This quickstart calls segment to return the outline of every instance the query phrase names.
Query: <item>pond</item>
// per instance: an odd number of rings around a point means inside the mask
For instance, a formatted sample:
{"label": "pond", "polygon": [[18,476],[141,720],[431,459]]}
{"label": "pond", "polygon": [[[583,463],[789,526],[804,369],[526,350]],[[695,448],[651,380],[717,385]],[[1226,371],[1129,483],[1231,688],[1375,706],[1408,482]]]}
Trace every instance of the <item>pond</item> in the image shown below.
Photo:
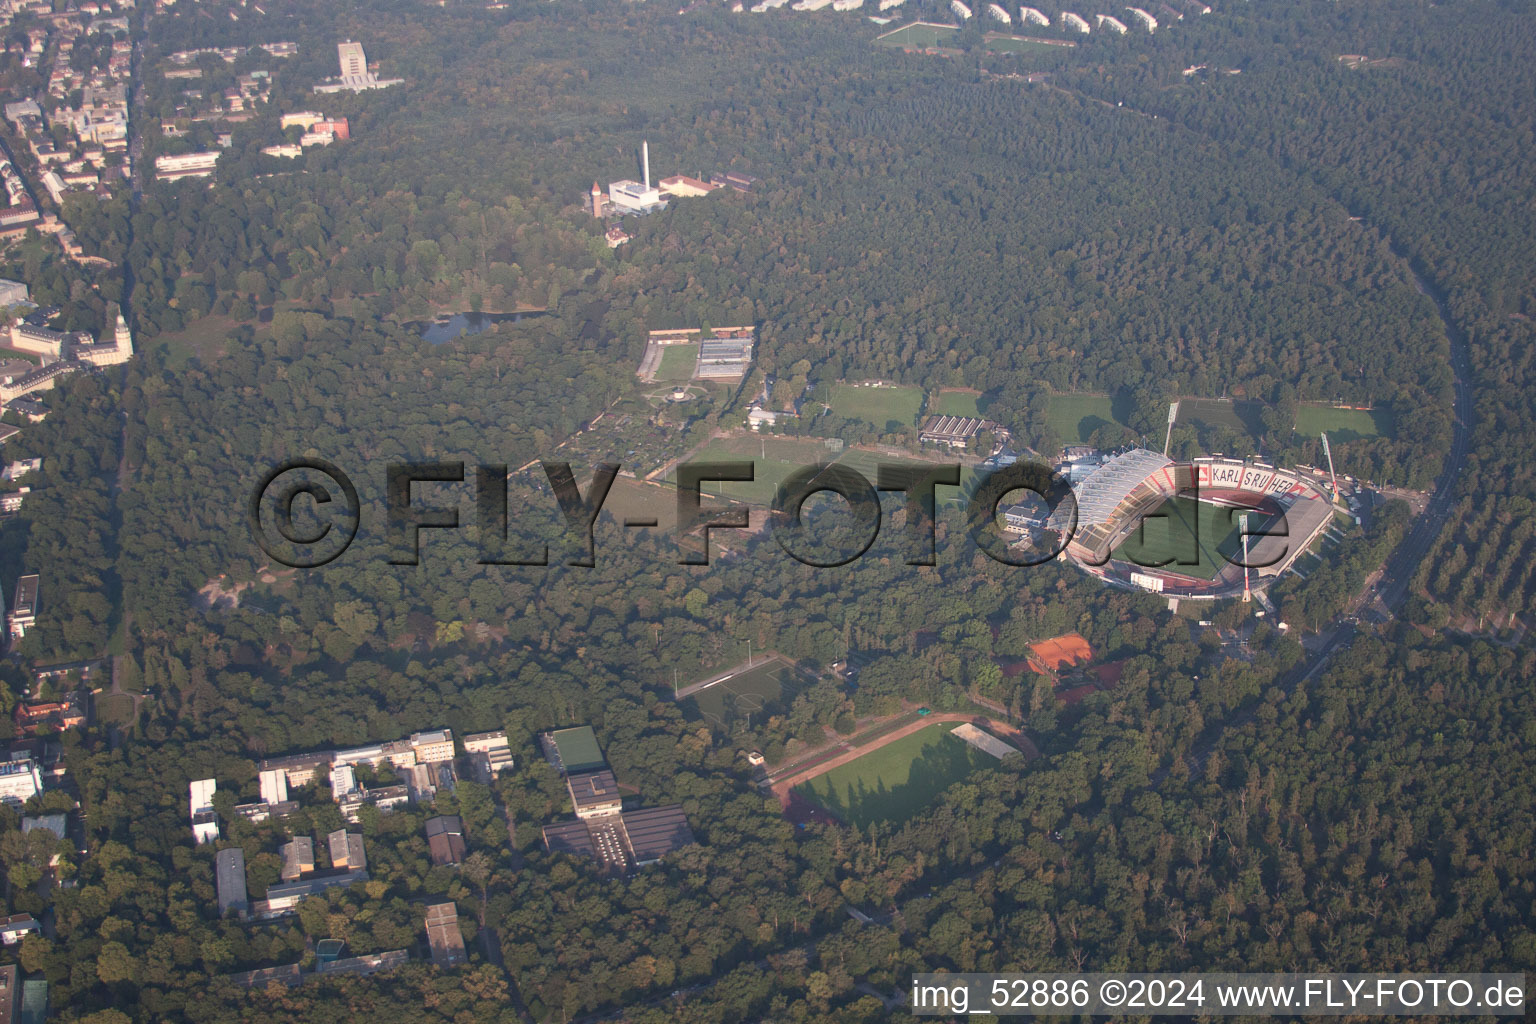
{"label": "pond", "polygon": [[535,310],[513,313],[489,313],[465,312],[442,315],[432,321],[414,321],[405,325],[417,331],[422,338],[432,344],[442,344],[464,335],[472,335],[481,333],[500,323],[519,322],[525,319],[547,315],[544,311]]}

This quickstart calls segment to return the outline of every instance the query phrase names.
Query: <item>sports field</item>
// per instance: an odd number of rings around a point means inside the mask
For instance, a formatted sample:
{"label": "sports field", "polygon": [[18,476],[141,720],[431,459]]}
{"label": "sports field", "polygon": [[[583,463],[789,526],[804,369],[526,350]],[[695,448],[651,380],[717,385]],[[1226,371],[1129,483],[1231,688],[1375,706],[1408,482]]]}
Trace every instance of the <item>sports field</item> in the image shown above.
{"label": "sports field", "polygon": [[716,726],[726,728],[752,714],[758,723],[764,722],[763,713],[783,713],[800,689],[800,678],[792,667],[779,661],[769,661],[730,679],[701,690],[684,700],[684,706]]}
{"label": "sports field", "polygon": [[696,367],[699,347],[697,343],[663,346],[661,360],[654,379],[660,381],[681,381],[691,379]]}
{"label": "sports field", "polygon": [[[700,451],[689,456],[688,462],[718,462],[749,461],[754,464],[755,479],[751,482],[706,482],[701,486],[704,493],[726,497],[764,507],[772,505],[778,485],[792,473],[807,466],[832,462],[835,456],[818,438],[781,438],[744,434],[737,436],[713,439]],[[668,477],[669,482],[676,483],[675,469]]]}
{"label": "sports field", "polygon": [[1334,443],[1376,437],[1391,437],[1395,434],[1393,419],[1389,411],[1383,409],[1363,410],[1313,405],[1301,405],[1297,411],[1295,428],[1298,433],[1314,437],[1325,431]]}
{"label": "sports field", "polygon": [[961,781],[978,768],[995,767],[998,760],[951,734],[954,722],[936,722],[796,787],[794,793],[852,824],[864,826],[877,821],[903,821],[915,815],[956,782]]}
{"label": "sports field", "polygon": [[1046,417],[1048,423],[1062,441],[1069,444],[1088,443],[1096,430],[1107,425],[1125,426],[1116,416],[1111,396],[1091,394],[1064,394],[1051,396],[1048,401]]}
{"label": "sports field", "polygon": [[935,394],[929,404],[928,412],[933,415],[943,415],[973,417],[981,417],[978,403],[982,396],[962,391],[945,391]]}
{"label": "sports field", "polygon": [[894,421],[899,425],[897,429],[912,429],[921,408],[924,396],[920,389],[907,387],[864,387],[849,385],[837,385],[831,389],[829,402],[835,414],[848,419],[857,419],[872,424],[881,432],[887,432],[888,424]]}
{"label": "sports field", "polygon": [[1071,41],[1053,42],[997,33],[986,33],[984,39],[987,50],[997,53],[1030,53],[1057,52],[1074,45]]}
{"label": "sports field", "polygon": [[939,25],[920,22],[914,22],[877,37],[875,41],[878,45],[900,48],[921,49],[939,47],[951,42],[958,29],[952,26]]}
{"label": "sports field", "polygon": [[[1113,552],[1113,557],[1142,565],[1158,567],[1202,579],[1213,579],[1239,550],[1238,527],[1234,510],[1180,496],[1169,500],[1146,517],[1140,529],[1128,536]],[[1250,521],[1249,534],[1261,531],[1263,523]],[[1172,558],[1173,562],[1159,567],[1160,562]],[[1195,564],[1184,564],[1197,557]]]}
{"label": "sports field", "polygon": [[1233,401],[1218,399],[1180,399],[1177,422],[1207,428],[1220,427],[1247,434],[1256,440],[1265,432],[1261,416],[1265,404],[1257,401]]}

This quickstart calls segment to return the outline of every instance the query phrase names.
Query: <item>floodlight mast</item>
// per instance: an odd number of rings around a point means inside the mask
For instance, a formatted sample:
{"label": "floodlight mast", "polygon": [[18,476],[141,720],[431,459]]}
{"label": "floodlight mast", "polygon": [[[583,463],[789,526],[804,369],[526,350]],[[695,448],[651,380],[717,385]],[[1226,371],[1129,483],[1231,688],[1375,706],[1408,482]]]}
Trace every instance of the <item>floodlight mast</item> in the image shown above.
{"label": "floodlight mast", "polygon": [[1167,427],[1167,432],[1163,454],[1165,458],[1167,457],[1171,446],[1171,432],[1177,418],[1179,404],[1178,400],[1170,403]]}
{"label": "floodlight mast", "polygon": [[1329,441],[1325,432],[1320,434],[1325,456],[1327,460],[1330,478],[1332,501],[1337,505],[1339,498],[1339,491]]}
{"label": "floodlight mast", "polygon": [[1243,558],[1242,559],[1243,583],[1243,602],[1248,604],[1251,600],[1251,595],[1249,583],[1249,552],[1248,513],[1240,513],[1239,520]]}

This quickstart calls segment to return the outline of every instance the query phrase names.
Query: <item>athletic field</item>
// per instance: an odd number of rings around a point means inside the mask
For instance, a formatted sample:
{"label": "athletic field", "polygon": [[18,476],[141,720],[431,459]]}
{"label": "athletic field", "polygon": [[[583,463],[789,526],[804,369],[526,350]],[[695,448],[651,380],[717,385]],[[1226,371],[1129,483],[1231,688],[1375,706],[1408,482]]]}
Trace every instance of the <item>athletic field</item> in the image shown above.
{"label": "athletic field", "polygon": [[951,41],[958,30],[952,26],[940,25],[921,22],[914,22],[877,37],[875,42],[884,46],[899,48],[924,49],[943,46]]}
{"label": "athletic field", "polygon": [[684,703],[713,725],[725,728],[745,719],[750,712],[756,724],[764,722],[763,713],[783,713],[800,689],[801,681],[795,669],[774,659],[729,679],[699,691],[685,699]]}
{"label": "athletic field", "polygon": [[995,767],[998,760],[953,735],[954,722],[935,722],[796,787],[793,792],[851,824],[862,826],[878,821],[904,821],[916,815],[953,784],[962,780],[978,768]]}
{"label": "athletic field", "polygon": [[1382,409],[1365,410],[1313,405],[1302,405],[1297,409],[1295,429],[1298,433],[1314,437],[1326,431],[1333,443],[1376,437],[1393,437],[1394,425],[1390,412]]}
{"label": "athletic field", "polygon": [[975,417],[981,417],[978,403],[981,396],[964,391],[943,391],[935,394],[929,404],[928,413],[932,415],[941,415]]}
{"label": "athletic field", "polygon": [[[1114,558],[1171,571],[1202,579],[1213,579],[1240,551],[1239,530],[1235,510],[1197,501],[1180,495],[1171,499],[1144,518],[1141,528],[1131,534],[1113,552]],[[1262,523],[1251,517],[1249,531],[1251,535],[1262,529]],[[1169,557],[1175,560],[1166,565],[1158,565]],[[1182,564],[1196,558],[1195,564]]]}
{"label": "athletic field", "polygon": [[1046,418],[1051,427],[1064,443],[1071,444],[1088,443],[1095,431],[1106,425],[1125,426],[1116,417],[1111,396],[1092,394],[1063,394],[1051,396],[1048,400]]}
{"label": "athletic field", "polygon": [[836,385],[831,390],[829,404],[835,414],[847,419],[856,419],[872,424],[882,433],[887,432],[888,424],[893,421],[899,425],[897,429],[911,429],[921,408],[924,396],[920,389],[907,387],[865,387],[849,385]]}

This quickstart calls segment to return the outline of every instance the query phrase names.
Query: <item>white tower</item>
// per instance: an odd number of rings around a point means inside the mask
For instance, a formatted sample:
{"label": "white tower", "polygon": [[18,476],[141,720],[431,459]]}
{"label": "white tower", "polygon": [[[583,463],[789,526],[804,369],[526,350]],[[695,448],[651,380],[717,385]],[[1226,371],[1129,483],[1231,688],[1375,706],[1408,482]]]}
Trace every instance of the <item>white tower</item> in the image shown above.
{"label": "white tower", "polygon": [[643,182],[645,189],[649,191],[651,184],[649,169],[648,141],[643,141],[642,148]]}

